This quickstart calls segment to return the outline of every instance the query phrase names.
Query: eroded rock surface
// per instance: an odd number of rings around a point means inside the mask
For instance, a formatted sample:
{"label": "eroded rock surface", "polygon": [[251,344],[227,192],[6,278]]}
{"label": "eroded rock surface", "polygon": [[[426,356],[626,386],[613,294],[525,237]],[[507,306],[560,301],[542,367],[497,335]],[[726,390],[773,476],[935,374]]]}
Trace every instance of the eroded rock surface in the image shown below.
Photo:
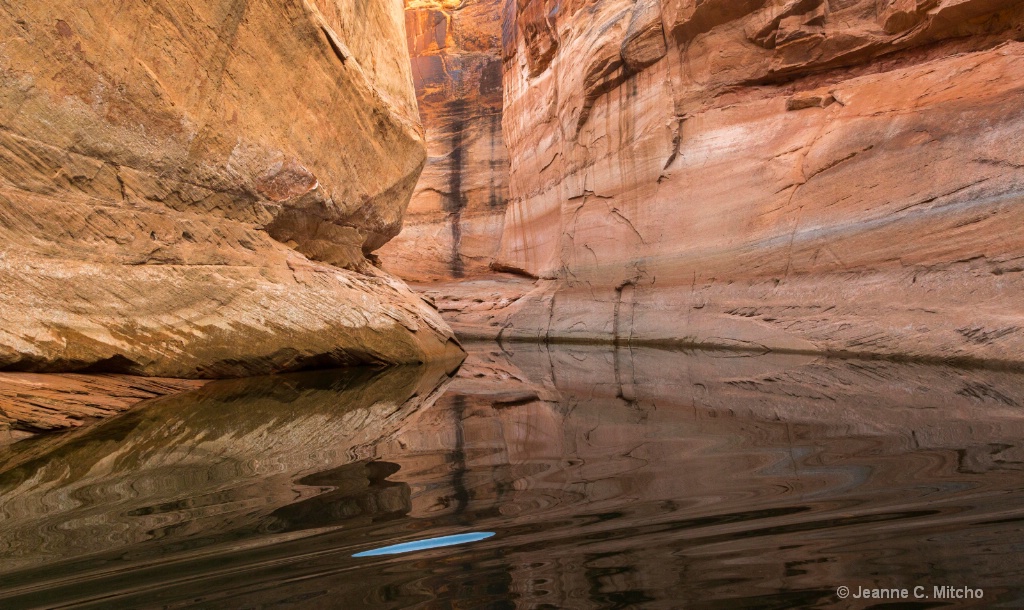
{"label": "eroded rock surface", "polygon": [[403,213],[426,158],[405,46],[402,5],[396,0],[298,0],[112,3],[57,2],[0,4],[0,368],[36,371],[98,370],[173,377],[215,377],[257,374],[314,366],[423,361],[455,349],[449,329],[434,311],[399,282],[369,265],[365,257],[399,232]]}
{"label": "eroded rock surface", "polygon": [[402,233],[379,252],[384,268],[400,277],[418,281],[468,277],[487,272],[498,251],[508,198],[509,164],[502,133],[501,0],[406,0],[406,27],[416,90],[429,156],[423,175],[413,194]]}
{"label": "eroded rock surface", "polygon": [[476,285],[435,289],[460,333],[509,338],[673,342],[750,348],[1020,363],[1024,348],[1024,240],[1017,228],[1024,218],[1024,7],[1013,1],[641,0],[564,1],[520,0],[506,6],[504,131],[511,158],[511,195],[496,266],[541,278],[528,287],[510,278],[499,292],[513,293],[503,306],[475,301]]}

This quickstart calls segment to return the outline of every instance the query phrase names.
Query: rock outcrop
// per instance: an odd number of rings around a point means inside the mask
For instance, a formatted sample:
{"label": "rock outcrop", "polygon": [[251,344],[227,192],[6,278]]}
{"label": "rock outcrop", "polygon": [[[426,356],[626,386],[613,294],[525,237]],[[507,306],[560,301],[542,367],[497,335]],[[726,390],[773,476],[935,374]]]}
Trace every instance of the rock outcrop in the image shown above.
{"label": "rock outcrop", "polygon": [[115,415],[145,400],[199,388],[206,382],[202,380],[157,378],[106,374],[100,375],[14,373],[0,373],[0,445],[29,436],[33,433],[79,427],[90,421]]}
{"label": "rock outcrop", "polygon": [[379,251],[384,268],[400,277],[420,281],[468,277],[486,273],[497,252],[508,202],[509,162],[502,134],[501,0],[406,0],[406,26],[412,69],[429,156],[423,175],[412,197],[402,233]]}
{"label": "rock outcrop", "polygon": [[240,376],[317,366],[424,361],[457,349],[448,328],[434,310],[397,281],[370,265],[367,257],[399,232],[403,213],[426,158],[405,44],[402,6],[398,0],[295,0],[114,3],[57,2],[4,4],[0,14],[0,368],[33,371],[87,370],[178,377]]}
{"label": "rock outcrop", "polygon": [[[1024,4],[1010,1],[964,0],[615,0],[583,1],[509,0],[505,27],[504,134],[511,157],[511,196],[495,266],[540,279],[435,287],[458,331],[481,336],[549,340],[672,343],[1021,364],[1024,347],[1024,240],[1017,228],[1024,216]],[[493,292],[503,297],[501,304],[478,299]]]}

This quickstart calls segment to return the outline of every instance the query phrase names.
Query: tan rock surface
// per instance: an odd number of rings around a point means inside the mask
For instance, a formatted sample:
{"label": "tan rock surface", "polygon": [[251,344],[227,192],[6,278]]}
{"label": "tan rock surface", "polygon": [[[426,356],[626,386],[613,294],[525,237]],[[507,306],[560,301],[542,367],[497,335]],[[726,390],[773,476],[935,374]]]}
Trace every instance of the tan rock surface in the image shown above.
{"label": "tan rock surface", "polygon": [[496,265],[542,278],[533,287],[502,279],[512,296],[505,306],[473,301],[477,284],[434,290],[459,331],[510,338],[686,343],[764,349],[886,355],[1020,364],[1024,356],[1024,240],[1017,228],[1024,219],[1024,25],[1024,4],[976,0],[931,2],[667,0],[662,1],[518,2],[506,29],[504,134],[511,156],[511,197]]}
{"label": "tan rock surface", "polygon": [[65,374],[0,373],[0,429],[36,432],[78,427],[92,420],[108,417],[124,411],[144,400],[195,389],[207,382],[200,380],[168,379],[109,374],[95,375]]}
{"label": "tan rock surface", "polygon": [[379,251],[384,268],[404,279],[424,281],[477,275],[487,272],[498,250],[508,199],[509,164],[502,133],[501,0],[406,0],[406,26],[417,95],[429,156],[421,180],[416,186],[401,234]]}
{"label": "tan rock surface", "polygon": [[100,3],[57,2],[0,4],[0,368],[36,371],[94,370],[175,377],[214,377],[257,374],[313,366],[422,361],[455,349],[449,330],[433,310],[401,284],[370,266],[364,257],[399,232],[402,216],[425,159],[404,38],[402,6],[398,0],[351,2],[328,0]]}

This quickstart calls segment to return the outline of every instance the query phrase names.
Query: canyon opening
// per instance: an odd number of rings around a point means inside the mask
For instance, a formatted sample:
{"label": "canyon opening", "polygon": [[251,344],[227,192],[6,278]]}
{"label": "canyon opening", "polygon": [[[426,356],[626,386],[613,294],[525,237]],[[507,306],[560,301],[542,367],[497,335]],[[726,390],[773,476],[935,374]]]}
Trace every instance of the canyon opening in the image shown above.
{"label": "canyon opening", "polygon": [[1024,84],[1024,1],[1008,0],[131,0],[0,1],[0,608],[640,608],[1023,607],[1024,603]]}

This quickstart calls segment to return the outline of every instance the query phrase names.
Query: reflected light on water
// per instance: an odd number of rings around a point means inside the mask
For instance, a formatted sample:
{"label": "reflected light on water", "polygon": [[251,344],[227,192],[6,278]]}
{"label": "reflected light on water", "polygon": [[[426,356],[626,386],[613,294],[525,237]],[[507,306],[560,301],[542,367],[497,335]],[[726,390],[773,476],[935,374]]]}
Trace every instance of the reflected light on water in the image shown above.
{"label": "reflected light on water", "polygon": [[[445,370],[422,367],[314,372],[211,383],[199,390],[153,400],[120,416],[70,433],[14,443],[0,455],[0,608],[202,607],[206,610],[330,607],[342,599],[346,609],[409,608],[739,608],[826,608],[840,603],[836,588],[895,589],[956,585],[984,590],[974,607],[1024,607],[1024,407],[1024,373],[780,354],[741,356],[727,352],[677,352],[637,347],[466,344],[471,354],[454,379]],[[939,599],[925,599],[914,607],[933,607]]]}
{"label": "reflected light on water", "polygon": [[353,557],[367,557],[399,554],[464,544],[480,541],[494,536],[495,532],[474,532],[470,533],[432,538],[387,546],[354,554]]}

